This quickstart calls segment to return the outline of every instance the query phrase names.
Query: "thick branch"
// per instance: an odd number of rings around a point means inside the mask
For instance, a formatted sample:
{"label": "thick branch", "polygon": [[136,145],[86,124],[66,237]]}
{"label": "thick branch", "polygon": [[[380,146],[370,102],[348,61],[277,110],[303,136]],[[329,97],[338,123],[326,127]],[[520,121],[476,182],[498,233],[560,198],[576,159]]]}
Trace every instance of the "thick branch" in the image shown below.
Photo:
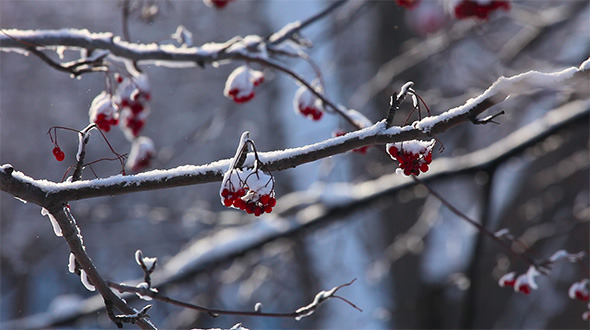
{"label": "thick branch", "polygon": [[[581,70],[590,61],[586,61],[580,69],[574,67],[555,73],[541,73],[532,71],[509,78],[500,77],[494,84],[478,97],[469,100],[463,105],[449,110],[437,116],[427,117],[409,126],[387,128],[384,121],[367,128],[311,145],[278,151],[259,153],[259,157],[269,171],[281,171],[368,145],[381,144],[417,139],[429,139],[461,123],[474,121],[479,115],[493,105],[506,99],[508,96],[540,88],[552,86],[579,78],[586,79],[589,71]],[[104,179],[66,183],[55,183],[44,181],[37,181],[19,172],[14,172],[11,176],[1,175],[0,189],[28,201],[42,205],[96,197],[183,186],[217,181],[221,181],[223,173],[227,170],[230,160],[226,159],[205,165],[197,166],[187,165],[169,170],[155,170],[132,176],[116,176]],[[253,166],[254,160],[253,154],[249,154],[244,166]],[[30,197],[22,193],[28,190]]]}

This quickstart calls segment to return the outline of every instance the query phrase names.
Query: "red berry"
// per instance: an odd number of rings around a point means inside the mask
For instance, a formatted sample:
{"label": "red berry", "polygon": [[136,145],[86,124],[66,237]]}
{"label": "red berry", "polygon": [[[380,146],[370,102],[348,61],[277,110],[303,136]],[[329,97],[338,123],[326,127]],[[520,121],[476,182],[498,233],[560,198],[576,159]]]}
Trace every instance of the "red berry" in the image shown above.
{"label": "red berry", "polygon": [[530,288],[527,284],[523,284],[519,286],[518,290],[523,293],[528,295],[530,292]]}
{"label": "red berry", "polygon": [[575,291],[575,295],[577,299],[584,301],[588,301],[590,298],[590,296],[588,294],[584,294],[584,293],[578,290],[579,291]]}
{"label": "red berry", "polygon": [[268,205],[264,206],[264,212],[267,213],[271,213],[272,211],[272,207]]}
{"label": "red berry", "polygon": [[57,161],[63,161],[65,158],[65,153],[57,146],[52,150],[53,154]]}
{"label": "red berry", "polygon": [[226,207],[228,207],[232,206],[233,201],[231,199],[227,198],[225,198],[223,202]]}
{"label": "red berry", "polygon": [[323,112],[319,110],[315,109],[314,108],[314,113],[313,111],[312,116],[313,120],[317,121],[320,120],[323,114]]}
{"label": "red berry", "polygon": [[276,203],[276,199],[272,197],[270,197],[268,202],[267,205],[271,207],[275,207]]}
{"label": "red berry", "polygon": [[224,188],[221,193],[221,196],[225,198],[227,198],[230,194],[229,190],[226,188]]}
{"label": "red berry", "polygon": [[253,81],[254,86],[258,86],[264,82],[264,76],[262,76],[258,79],[254,80]]}
{"label": "red berry", "polygon": [[133,114],[137,114],[143,111],[144,110],[144,106],[140,103],[139,102],[135,102],[131,104],[131,109]]}
{"label": "red berry", "polygon": [[237,193],[238,196],[241,197],[245,196],[246,192],[246,189],[244,188],[242,188],[238,190]]}
{"label": "red berry", "polygon": [[270,199],[270,196],[266,194],[264,195],[263,195],[259,198],[259,202],[264,205],[267,205]]}
{"label": "red berry", "polygon": [[427,172],[429,168],[427,164],[424,163],[420,165],[420,171],[425,172]]}
{"label": "red berry", "polygon": [[253,212],[255,216],[259,216],[263,213],[263,209],[261,207],[257,206],[254,207],[254,212]]}

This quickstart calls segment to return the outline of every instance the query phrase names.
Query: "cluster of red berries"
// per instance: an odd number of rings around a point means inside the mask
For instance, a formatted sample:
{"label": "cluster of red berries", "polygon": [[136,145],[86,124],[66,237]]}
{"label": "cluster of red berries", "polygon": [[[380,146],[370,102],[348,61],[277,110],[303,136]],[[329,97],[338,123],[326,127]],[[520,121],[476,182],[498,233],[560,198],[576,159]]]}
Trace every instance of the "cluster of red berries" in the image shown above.
{"label": "cluster of red berries", "polygon": [[60,147],[56,145],[53,150],[53,154],[57,161],[63,161],[65,158],[65,154],[61,149]]}
{"label": "cluster of red berries", "polygon": [[258,86],[264,82],[264,75],[262,71],[254,70],[247,65],[244,65],[237,68],[229,75],[224,88],[224,95],[237,103],[243,103],[247,102],[253,98],[255,94],[254,91],[254,87]]}
{"label": "cluster of red berries", "polygon": [[218,9],[222,9],[222,8],[226,7],[229,2],[236,1],[234,0],[203,0],[206,5],[210,7],[214,7]]}
{"label": "cluster of red berries", "polygon": [[149,83],[145,75],[132,76],[127,78],[117,75],[116,80],[118,84],[115,96],[116,101],[115,103],[120,112],[122,127],[126,135],[130,138],[137,137],[144,126],[148,115],[150,111],[149,102],[151,98]]}
{"label": "cluster of red berries", "polygon": [[483,1],[479,0],[464,0],[455,6],[454,11],[455,17],[458,19],[463,19],[471,17],[476,17],[480,19],[488,19],[491,12],[498,9],[502,9],[506,11],[510,10],[510,5],[509,1],[503,0]]}
{"label": "cluster of red berries", "polygon": [[434,140],[430,141],[421,141],[414,140],[392,144],[388,144],[386,150],[391,157],[399,162],[399,167],[403,172],[404,175],[408,176],[412,174],[418,176],[422,172],[427,172],[429,169],[429,165],[432,161],[432,148],[434,145]]}
{"label": "cluster of red berries", "polygon": [[323,112],[317,108],[316,108],[312,106],[307,106],[309,107],[303,107],[299,108],[299,112],[304,116],[310,118],[315,121],[316,121],[320,120],[323,115]]}
{"label": "cluster of red berries", "polygon": [[110,131],[111,126],[115,126],[118,125],[118,118],[110,118],[106,116],[108,115],[102,114],[98,114],[95,121],[94,121],[100,129],[106,132]]}
{"label": "cluster of red berries", "polygon": [[[366,154],[367,150],[371,147],[369,146],[364,146],[356,149],[351,150],[354,152],[356,152],[362,154]],[[343,129],[339,129],[333,133],[334,138],[335,137],[342,136],[346,134],[346,131],[342,130]]]}
{"label": "cluster of red berries", "polygon": [[104,91],[102,93],[95,97],[89,109],[89,118],[91,123],[95,123],[100,129],[106,132],[110,132],[111,126],[115,126],[119,123],[117,110],[114,106],[112,99],[112,95]]}
{"label": "cluster of red berries", "polygon": [[294,100],[294,108],[296,112],[302,115],[315,121],[321,120],[323,114],[321,102],[307,87],[301,86],[297,91]]}
{"label": "cluster of red berries", "polygon": [[221,191],[221,196],[223,199],[223,204],[227,207],[234,207],[256,216],[259,216],[264,213],[271,213],[273,208],[276,204],[276,199],[270,195],[266,194],[259,196],[257,200],[247,200],[243,198],[247,195],[249,188],[245,187],[235,191],[225,188]]}
{"label": "cluster of red berries", "polygon": [[515,292],[521,292],[527,295],[533,290],[537,290],[538,286],[535,281],[535,277],[540,275],[539,271],[534,266],[530,266],[526,273],[520,275],[516,278],[516,272],[511,272],[504,275],[500,278],[498,282],[499,286],[504,287],[513,287]]}
{"label": "cluster of red berries", "polygon": [[590,280],[588,279],[584,279],[580,281],[573,283],[570,287],[568,293],[570,298],[580,300],[586,302],[590,300]]}
{"label": "cluster of red berries", "polygon": [[133,171],[138,171],[150,165],[152,160],[156,156],[156,151],[153,143],[151,139],[147,137],[143,136],[137,138],[133,140],[132,146],[127,160],[126,167],[131,169]]}

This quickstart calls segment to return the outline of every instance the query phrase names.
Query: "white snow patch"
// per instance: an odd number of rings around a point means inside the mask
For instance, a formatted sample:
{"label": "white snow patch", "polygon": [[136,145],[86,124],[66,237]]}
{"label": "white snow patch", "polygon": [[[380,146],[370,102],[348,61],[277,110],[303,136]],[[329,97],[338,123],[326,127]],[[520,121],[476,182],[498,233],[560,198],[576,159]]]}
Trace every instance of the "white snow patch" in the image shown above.
{"label": "white snow patch", "polygon": [[[504,98],[510,95],[515,94],[532,91],[539,88],[557,88],[561,82],[573,76],[577,72],[582,70],[575,67],[571,67],[561,71],[548,73],[544,73],[536,71],[530,71],[511,77],[500,77],[486,90],[481,94],[474,98],[467,100],[465,104],[451,109],[439,115],[427,117],[411,125],[421,130],[426,133],[430,132],[433,126],[438,123],[447,121],[451,118],[459,116],[466,113],[486,99],[490,98],[499,94]],[[589,64],[585,64],[584,68]]]}
{"label": "white snow patch", "polygon": [[90,291],[94,292],[95,291],[95,287],[91,284],[89,283],[87,275],[85,271],[84,270],[80,270],[81,274],[80,275],[81,281],[86,288],[87,289]]}
{"label": "white snow patch", "polygon": [[46,209],[44,208],[41,209],[41,214],[44,216],[48,216],[49,219],[52,225],[55,235],[59,237],[63,236],[61,228],[58,223],[54,216]]}
{"label": "white snow patch", "polygon": [[295,21],[287,24],[282,28],[278,31],[272,34],[269,38],[269,42],[272,43],[276,42],[278,40],[285,38],[286,35],[290,33],[294,30],[299,28],[301,26],[301,22],[299,21]]}
{"label": "white snow patch", "polygon": [[535,290],[539,287],[538,286],[535,281],[535,277],[539,276],[540,274],[534,266],[530,266],[528,270],[525,274],[518,276],[514,285],[514,289],[517,293],[518,292],[520,287],[524,285],[524,286],[528,286],[530,289]]}
{"label": "white snow patch", "polygon": [[69,256],[68,269],[70,273],[75,273],[76,266],[75,265],[75,257],[73,253],[70,253]]}

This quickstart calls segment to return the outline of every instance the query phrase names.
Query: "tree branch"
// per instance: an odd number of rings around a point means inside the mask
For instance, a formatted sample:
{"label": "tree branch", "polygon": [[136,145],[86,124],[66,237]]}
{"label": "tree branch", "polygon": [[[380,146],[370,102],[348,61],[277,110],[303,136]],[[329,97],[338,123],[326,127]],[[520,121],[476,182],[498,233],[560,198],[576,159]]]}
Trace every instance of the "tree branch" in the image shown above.
{"label": "tree branch", "polygon": [[[60,226],[63,236],[75,257],[78,264],[86,273],[93,285],[104,299],[107,306],[111,303],[120,311],[127,314],[132,314],[138,312],[128,306],[126,302],[112,292],[100,275],[86,252],[82,241],[82,237],[68,208],[60,204],[47,207],[48,211],[52,214]],[[152,324],[140,318],[136,323],[141,329],[156,329]]]}
{"label": "tree branch", "polygon": [[[368,145],[391,143],[415,139],[430,139],[461,123],[471,122],[481,113],[509,96],[528,91],[541,87],[549,87],[557,84],[575,81],[579,78],[586,79],[589,71],[574,67],[555,73],[541,73],[532,71],[508,78],[501,77],[494,84],[478,97],[469,100],[463,105],[449,110],[437,116],[428,117],[404,127],[394,127],[387,129],[384,120],[370,127],[307,146],[271,152],[259,153],[259,157],[269,171],[281,171]],[[104,179],[59,183],[35,180],[19,172],[14,172],[9,176],[1,176],[0,189],[20,198],[40,205],[44,205],[102,196],[125,194],[133,192],[176,187],[219,181],[229,165],[230,159],[225,159],[210,164],[198,166],[187,165],[168,170],[155,170],[131,176],[119,175]],[[253,154],[249,154],[244,166],[253,166],[254,160]]]}
{"label": "tree branch", "polygon": [[[123,293],[134,293],[174,305],[203,312],[215,317],[219,315],[235,315],[246,316],[290,318],[300,318],[311,314],[318,307],[320,303],[330,298],[339,298],[351,305],[353,307],[361,311],[358,307],[349,301],[341,297],[333,295],[341,288],[350,285],[357,279],[353,279],[352,281],[336,287],[326,293],[326,294],[321,301],[315,301],[305,307],[299,308],[296,312],[280,313],[271,313],[259,311],[239,311],[215,309],[205,307],[180,301],[146,288],[131,286],[123,284],[119,284],[112,282],[107,282],[107,285]],[[321,291],[319,294],[326,291]]]}

